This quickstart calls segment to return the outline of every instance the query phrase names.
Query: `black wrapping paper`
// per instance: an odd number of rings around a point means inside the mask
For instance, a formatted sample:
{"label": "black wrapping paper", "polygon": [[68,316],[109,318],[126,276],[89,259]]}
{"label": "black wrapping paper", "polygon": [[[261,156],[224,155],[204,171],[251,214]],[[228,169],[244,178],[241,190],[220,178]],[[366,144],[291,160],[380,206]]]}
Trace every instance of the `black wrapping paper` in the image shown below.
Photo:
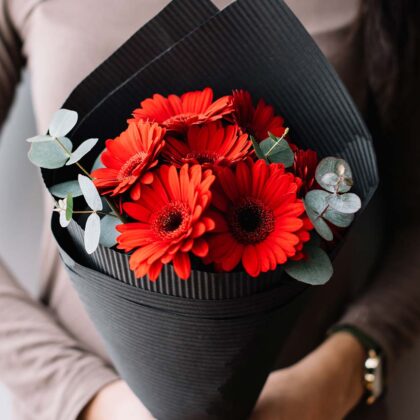
{"label": "black wrapping paper", "polygon": [[[193,269],[191,279],[185,282],[176,277],[171,266],[167,266],[156,283],[150,283],[147,278],[136,280],[128,268],[128,256],[100,246],[91,257],[83,252],[83,232],[78,220],[71,223],[68,232],[58,229],[53,219],[53,228],[64,261],[77,291],[105,342],[110,355],[118,371],[145,405],[159,420],[204,419],[242,419],[248,416],[284,342],[311,291],[308,287],[285,276],[281,269],[254,280],[244,273],[215,274]],[[348,94],[332,68],[295,16],[281,0],[240,0],[218,13],[208,0],[177,1],[173,2],[135,35],[76,88],[63,107],[76,110],[82,117],[70,136],[76,147],[87,138],[100,137],[96,150],[82,160],[88,168],[103,148],[105,139],[117,136],[125,127],[125,121],[142,100],[155,94],[179,93],[211,86],[219,96],[241,88],[249,90],[254,98],[263,98],[275,107],[290,128],[294,143],[318,151],[321,156],[333,155],[345,158],[353,169],[356,191],[366,206],[376,188],[378,180],[375,156],[370,136]],[[47,187],[78,177],[76,167],[67,167],[54,171],[42,170]]]}
{"label": "black wrapping paper", "polygon": [[276,287],[250,296],[232,299],[205,300],[170,296],[137,288],[84,266],[77,261],[77,250],[67,232],[58,225],[58,219],[55,214],[52,221],[53,231],[60,248],[60,253],[72,281],[92,320],[103,338],[108,352],[119,373],[143,403],[158,420],[239,419],[247,418],[274,363],[280,347],[286,339],[310,293],[310,289],[303,289],[299,283],[286,280],[278,281]]}

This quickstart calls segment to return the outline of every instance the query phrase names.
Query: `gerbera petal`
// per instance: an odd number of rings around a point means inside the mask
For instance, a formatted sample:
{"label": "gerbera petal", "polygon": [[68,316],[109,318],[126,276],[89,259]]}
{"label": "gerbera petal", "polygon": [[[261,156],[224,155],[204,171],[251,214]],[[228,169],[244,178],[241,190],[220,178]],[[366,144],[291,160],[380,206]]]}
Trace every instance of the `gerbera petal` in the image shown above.
{"label": "gerbera petal", "polygon": [[148,275],[150,280],[152,281],[156,281],[160,274],[162,269],[163,264],[159,261],[156,261],[152,264],[151,264],[148,270]]}
{"label": "gerbera petal", "polygon": [[194,244],[192,248],[192,253],[199,257],[203,258],[204,257],[208,254],[209,248],[209,246],[207,242],[203,239],[199,239],[195,241],[194,240]]}
{"label": "gerbera petal", "polygon": [[189,255],[187,253],[179,252],[174,256],[173,262],[174,266],[174,269],[176,273],[181,279],[186,280],[190,277],[191,271],[191,264]]}
{"label": "gerbera petal", "polygon": [[257,277],[260,273],[261,269],[260,262],[258,258],[258,255],[254,246],[252,245],[247,245],[249,246],[245,246],[242,256],[242,263],[246,271],[249,275],[253,277]]}

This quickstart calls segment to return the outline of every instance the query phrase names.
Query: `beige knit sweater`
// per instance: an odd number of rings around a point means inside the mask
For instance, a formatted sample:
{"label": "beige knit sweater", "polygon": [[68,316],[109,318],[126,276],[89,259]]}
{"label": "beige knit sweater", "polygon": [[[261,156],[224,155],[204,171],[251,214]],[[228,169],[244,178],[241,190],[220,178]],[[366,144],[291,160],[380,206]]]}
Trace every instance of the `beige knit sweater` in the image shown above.
{"label": "beige knit sweater", "polygon": [[[6,383],[14,395],[18,420],[75,420],[87,401],[104,385],[117,377],[96,333],[69,282],[60,262],[48,227],[51,205],[46,199],[45,239],[42,246],[42,282],[39,302],[31,299],[0,263],[0,380]],[[164,0],[0,0],[0,123],[6,118],[22,68],[27,65],[30,71],[35,112],[40,133],[45,130],[54,111],[58,109],[75,86],[130,36],[170,1]],[[335,279],[327,286],[320,288],[294,332],[287,349],[279,357],[279,366],[283,366],[306,354],[321,340],[327,328],[343,316],[345,322],[357,325],[381,343],[390,359],[395,357],[401,337],[410,337],[420,324],[420,313],[417,303],[420,297],[420,288],[415,284],[419,276],[418,263],[407,267],[400,260],[406,256],[392,249],[369,292],[358,297],[370,278],[369,269],[375,262],[375,251],[365,251],[377,249],[378,239],[373,221],[377,219],[368,212],[353,231],[337,263]],[[289,4],[339,71],[358,103],[363,109],[364,91],[359,81],[357,53],[351,45],[347,46],[348,30],[357,13],[358,0],[288,0]],[[216,6],[223,7],[230,0],[215,0]],[[391,274],[398,269],[398,279]]]}

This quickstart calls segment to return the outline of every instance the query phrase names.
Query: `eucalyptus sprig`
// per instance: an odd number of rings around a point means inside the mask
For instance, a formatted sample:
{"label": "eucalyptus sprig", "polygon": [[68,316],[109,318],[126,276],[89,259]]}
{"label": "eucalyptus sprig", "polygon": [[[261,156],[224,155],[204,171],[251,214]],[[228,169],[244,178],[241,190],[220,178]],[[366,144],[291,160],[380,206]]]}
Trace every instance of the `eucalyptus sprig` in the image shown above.
{"label": "eucalyptus sprig", "polygon": [[[28,156],[32,163],[41,168],[50,169],[57,169],[65,166],[76,165],[82,173],[78,175],[78,180],[67,181],[50,187],[50,192],[59,199],[55,204],[54,210],[60,214],[60,223],[64,228],[70,223],[74,214],[89,214],[85,226],[84,241],[86,250],[89,254],[94,252],[100,242],[105,246],[111,247],[115,245],[118,233],[115,228],[119,223],[124,223],[124,219],[119,213],[111,200],[104,198],[112,212],[103,211],[103,205],[102,200],[92,180],[89,172],[81,165],[80,160],[93,149],[98,142],[98,138],[92,138],[85,141],[74,151],[72,141],[67,136],[77,123],[78,117],[78,112],[62,109],[55,113],[49,126],[48,133],[27,139],[31,146]],[[83,196],[90,210],[76,212],[73,208],[73,198]],[[103,215],[102,220],[99,215]]]}
{"label": "eucalyptus sprig", "polygon": [[286,128],[285,131],[281,137],[277,137],[271,133],[267,133],[269,134],[268,138],[258,143],[255,138],[251,136],[252,143],[255,151],[258,158],[266,160],[267,163],[282,163],[287,168],[291,167],[294,162],[294,154],[287,141],[286,137],[289,132],[289,128]]}
{"label": "eucalyptus sprig", "polygon": [[[322,189],[311,190],[305,195],[304,202],[306,212],[319,236],[327,241],[333,241],[333,233],[328,223],[343,228],[347,227],[354,221],[354,215],[361,207],[361,200],[357,195],[349,192],[353,184],[352,172],[347,162],[342,159],[331,157],[327,157],[318,164],[315,175],[316,180]],[[300,281],[313,285],[325,284],[331,277],[333,273],[333,268],[328,255],[318,244],[315,237],[311,242],[305,245],[304,250],[306,257],[298,261],[289,261],[285,266],[285,271],[292,277]],[[286,129],[282,137],[277,137],[270,133],[268,138],[259,143],[252,136],[251,138],[256,155],[259,159],[263,159],[268,163],[283,163],[286,168],[293,166],[294,160],[294,153],[286,139],[289,129]]]}
{"label": "eucalyptus sprig", "polygon": [[[323,190],[319,189],[309,191],[304,198],[306,213],[312,222],[317,233],[327,241],[333,241],[333,233],[327,222],[342,228],[348,227],[354,221],[354,215],[361,207],[361,200],[357,195],[349,192],[353,184],[352,172],[347,162],[342,159],[331,157],[327,157],[318,164],[315,175],[316,180]],[[293,261],[286,264],[285,271],[295,279],[313,285],[323,284],[329,280],[333,273],[333,268],[327,253],[312,241],[303,248],[307,258],[297,261]]]}
{"label": "eucalyptus sprig", "polygon": [[327,222],[339,227],[344,228],[348,227],[354,220],[354,215],[361,207],[361,199],[355,194],[349,192],[353,184],[351,168],[345,160],[332,157],[327,157],[318,164],[315,175],[316,180],[323,190],[319,189],[312,190],[307,193],[304,199],[305,207],[307,213],[313,224],[315,229],[320,236],[328,241],[333,241],[333,234]]}

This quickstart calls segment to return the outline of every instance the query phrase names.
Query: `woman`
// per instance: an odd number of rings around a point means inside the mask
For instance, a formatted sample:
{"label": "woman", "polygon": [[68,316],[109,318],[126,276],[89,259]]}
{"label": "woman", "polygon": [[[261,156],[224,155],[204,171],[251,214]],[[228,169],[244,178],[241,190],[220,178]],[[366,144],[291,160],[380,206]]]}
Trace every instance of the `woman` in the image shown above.
{"label": "woman", "polygon": [[[409,345],[420,327],[419,288],[416,283],[420,270],[416,257],[419,249],[419,224],[415,217],[419,204],[419,189],[415,176],[419,146],[415,139],[415,120],[419,113],[417,76],[419,69],[419,8],[416,0],[360,0],[289,0],[291,6],[337,69],[376,135],[385,193],[390,197],[386,202],[390,221],[387,225],[386,254],[372,276],[369,271],[375,261],[374,252],[362,250],[357,232],[365,233],[364,241],[376,247],[371,214],[367,213],[347,242],[346,249],[358,263],[351,267],[339,261],[335,278],[327,287],[319,288],[295,330],[288,347],[279,357],[279,367],[293,366],[273,372],[266,384],[254,413],[254,419],[343,419],[361,401],[363,392],[363,365],[366,358],[366,336],[386,358],[389,372],[399,351]],[[7,384],[15,396],[18,420],[111,420],[150,419],[148,412],[115,373],[101,343],[78,300],[59,261],[45,221],[46,235],[43,258],[44,281],[38,302],[32,301],[0,264],[0,379]],[[44,131],[53,112],[58,109],[73,88],[132,34],[166,5],[168,0],[119,1],[77,0],[0,0],[0,120],[5,118],[22,67],[27,63],[30,70],[35,111],[40,131]],[[352,415],[357,419],[384,418],[380,402],[370,408],[362,407]],[[217,6],[224,7],[230,0],[213,0]],[[392,163],[392,180],[387,179],[388,162]],[[371,286],[364,284],[368,276]],[[332,334],[324,339],[329,328]]]}

